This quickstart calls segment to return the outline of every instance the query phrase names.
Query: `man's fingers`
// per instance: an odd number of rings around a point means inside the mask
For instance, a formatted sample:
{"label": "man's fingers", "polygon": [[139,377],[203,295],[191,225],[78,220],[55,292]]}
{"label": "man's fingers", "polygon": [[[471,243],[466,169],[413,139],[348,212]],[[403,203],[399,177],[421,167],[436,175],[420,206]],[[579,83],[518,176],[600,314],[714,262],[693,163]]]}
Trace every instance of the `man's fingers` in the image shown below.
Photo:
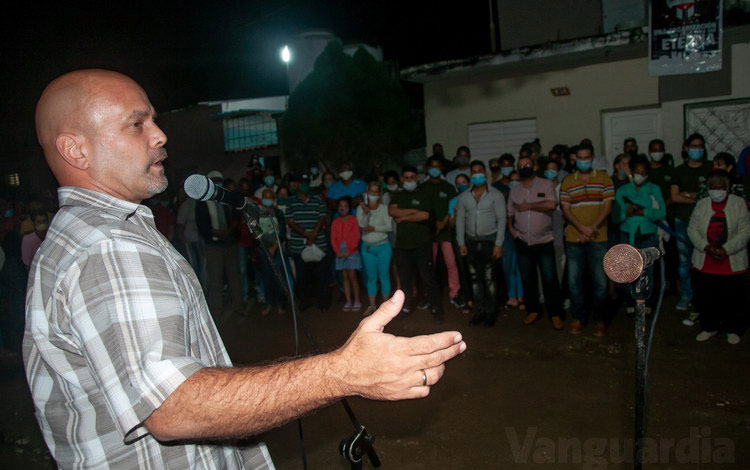
{"label": "man's fingers", "polygon": [[[442,364],[436,367],[428,369],[421,369],[418,371],[418,379],[415,383],[415,387],[430,386],[434,386],[442,377],[444,373],[446,365]],[[426,376],[426,383],[423,384],[423,380]],[[424,377],[422,374],[424,371]]]}
{"label": "man's fingers", "polygon": [[448,331],[429,335],[425,335],[408,338],[403,338],[406,344],[408,353],[412,355],[423,355],[432,353],[436,351],[450,347],[461,342],[462,338],[461,334],[456,331]]}
{"label": "man's fingers", "polygon": [[400,312],[404,302],[404,294],[401,290],[397,290],[389,300],[381,304],[377,310],[363,321],[363,326],[370,330],[383,331],[385,326]]}
{"label": "man's fingers", "polygon": [[446,362],[466,350],[466,345],[463,341],[453,346],[421,356],[417,357],[418,367],[425,369],[436,367]]}

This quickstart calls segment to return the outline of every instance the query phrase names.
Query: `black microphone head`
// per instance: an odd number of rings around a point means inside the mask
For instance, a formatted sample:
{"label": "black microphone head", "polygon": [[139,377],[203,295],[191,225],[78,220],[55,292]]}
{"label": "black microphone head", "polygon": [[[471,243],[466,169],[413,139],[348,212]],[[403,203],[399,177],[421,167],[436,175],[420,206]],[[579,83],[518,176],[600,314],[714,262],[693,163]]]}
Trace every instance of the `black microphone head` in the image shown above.
{"label": "black microphone head", "polygon": [[184,190],[188,196],[196,200],[205,201],[209,200],[215,190],[215,185],[207,176],[198,174],[193,174],[186,179],[184,183]]}

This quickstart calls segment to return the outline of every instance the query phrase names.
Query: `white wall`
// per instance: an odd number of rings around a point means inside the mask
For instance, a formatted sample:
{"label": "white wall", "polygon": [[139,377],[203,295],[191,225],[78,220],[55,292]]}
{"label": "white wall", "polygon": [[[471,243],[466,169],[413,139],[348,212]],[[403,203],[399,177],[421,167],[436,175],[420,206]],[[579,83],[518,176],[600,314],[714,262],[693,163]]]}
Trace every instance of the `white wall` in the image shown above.
{"label": "white wall", "polygon": [[[499,73],[476,75],[470,77],[429,82],[424,84],[426,137],[428,149],[435,142],[442,142],[447,155],[452,156],[459,145],[466,145],[468,141],[468,124],[481,122],[536,118],[538,134],[545,152],[558,143],[575,144],[585,137],[591,138],[598,153],[603,150],[602,111],[660,105],[658,95],[658,78],[648,75],[648,59],[643,58],[592,65],[551,72],[504,79]],[[709,101],[750,96],[750,42],[732,45],[732,95],[703,98],[695,101]],[[663,136],[669,152],[678,154],[683,136],[683,105],[689,101],[662,102],[663,118]],[[571,92],[569,96],[553,97],[549,89],[567,85]],[[639,143],[644,150],[646,143]]]}

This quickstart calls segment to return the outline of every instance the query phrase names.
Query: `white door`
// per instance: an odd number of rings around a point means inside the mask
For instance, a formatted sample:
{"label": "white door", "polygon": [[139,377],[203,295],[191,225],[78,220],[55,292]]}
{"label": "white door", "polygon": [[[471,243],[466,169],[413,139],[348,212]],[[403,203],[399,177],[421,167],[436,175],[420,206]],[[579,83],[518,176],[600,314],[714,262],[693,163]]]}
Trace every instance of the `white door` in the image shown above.
{"label": "white door", "polygon": [[473,159],[478,159],[487,162],[491,159],[499,157],[502,153],[510,153],[516,157],[523,144],[534,140],[537,136],[536,119],[502,121],[468,124],[468,141]]}
{"label": "white door", "polygon": [[656,138],[662,138],[661,108],[648,108],[639,110],[619,111],[603,111],[604,147],[604,153],[611,165],[617,155],[623,152],[623,143],[626,138],[632,137],[636,139],[639,149],[639,153],[647,153],[649,141]]}

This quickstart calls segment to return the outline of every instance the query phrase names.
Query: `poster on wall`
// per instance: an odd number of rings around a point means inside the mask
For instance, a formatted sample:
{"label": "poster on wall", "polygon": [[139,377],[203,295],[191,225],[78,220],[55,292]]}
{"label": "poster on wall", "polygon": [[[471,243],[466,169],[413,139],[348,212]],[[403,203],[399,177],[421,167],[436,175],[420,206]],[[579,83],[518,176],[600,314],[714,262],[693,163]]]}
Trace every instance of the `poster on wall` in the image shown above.
{"label": "poster on wall", "polygon": [[720,70],[722,66],[721,46],[722,34],[722,0],[651,0],[649,10],[650,26],[649,49],[650,58],[649,65],[649,73],[654,76],[710,72]]}

